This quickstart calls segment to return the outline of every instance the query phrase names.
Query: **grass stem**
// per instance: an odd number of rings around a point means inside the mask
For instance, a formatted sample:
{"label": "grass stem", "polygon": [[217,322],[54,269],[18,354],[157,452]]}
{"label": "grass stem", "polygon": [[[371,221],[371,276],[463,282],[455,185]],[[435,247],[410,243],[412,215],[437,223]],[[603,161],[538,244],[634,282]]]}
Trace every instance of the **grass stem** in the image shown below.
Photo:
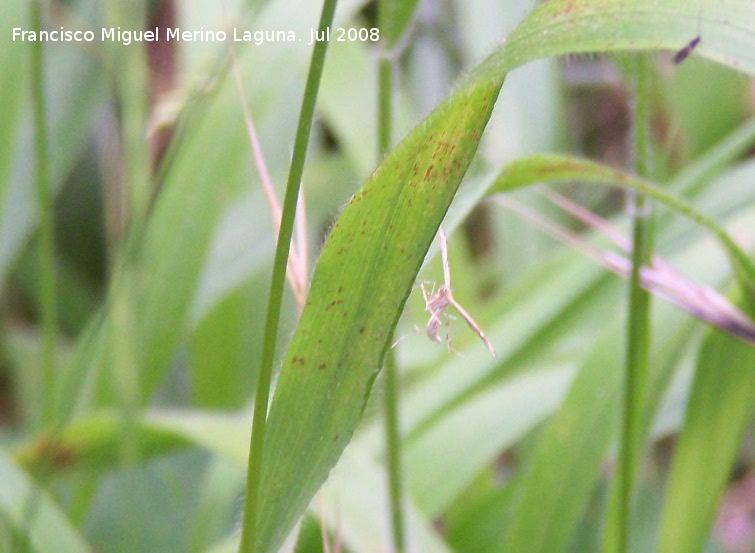
{"label": "grass stem", "polygon": [[[318,91],[328,45],[328,41],[316,41],[314,48],[304,93],[284,200],[280,229],[277,241],[267,309],[261,361],[255,400],[247,477],[247,483],[239,553],[253,553],[256,549],[256,533],[259,510],[258,497],[262,478],[265,429],[275,351],[287,265],[296,212],[297,202]],[[326,31],[332,24],[337,0],[325,0],[318,28],[319,33]]]}
{"label": "grass stem", "polygon": [[394,353],[391,349],[386,355],[384,369],[384,408],[386,448],[386,460],[388,481],[389,509],[393,553],[403,553],[405,549],[405,535],[403,505],[403,488],[401,444],[400,438],[398,408],[399,396],[399,387]]}
{"label": "grass stem", "polygon": [[[403,508],[402,471],[400,429],[398,410],[399,400],[399,385],[394,351],[390,349],[386,355],[384,365],[384,414],[389,511],[392,543],[394,553],[403,553],[405,549],[405,533]],[[391,147],[392,121],[393,62],[388,56],[381,56],[378,68],[378,94],[377,127],[378,157],[381,161]],[[395,0],[381,0],[378,4],[378,24],[383,34],[392,24],[392,17],[395,12]],[[393,48],[392,40],[396,38],[389,35],[380,46],[384,48]]]}
{"label": "grass stem", "polygon": [[[31,74],[35,143],[36,165],[35,191],[36,195],[39,232],[37,246],[37,273],[39,280],[42,339],[40,360],[41,376],[38,399],[39,413],[36,421],[43,426],[51,422],[53,412],[55,393],[55,357],[57,322],[57,293],[55,260],[53,198],[50,188],[47,147],[46,109],[44,75],[44,56],[43,41],[32,42],[31,51]],[[37,34],[42,28],[42,0],[32,0],[31,5],[32,27]]]}
{"label": "grass stem", "polygon": [[[632,228],[632,239],[631,268],[629,284],[623,407],[617,471],[618,501],[617,520],[617,550],[621,553],[628,553],[630,544],[631,510],[635,477],[637,472],[642,447],[643,407],[648,369],[650,326],[650,294],[641,287],[640,269],[649,262],[652,252],[652,207],[648,198],[641,194],[633,194],[631,198]],[[646,55],[640,54],[633,58],[632,70],[634,107],[633,111],[632,160],[635,173],[642,178],[650,176],[651,151],[649,125],[650,111],[650,69]]]}

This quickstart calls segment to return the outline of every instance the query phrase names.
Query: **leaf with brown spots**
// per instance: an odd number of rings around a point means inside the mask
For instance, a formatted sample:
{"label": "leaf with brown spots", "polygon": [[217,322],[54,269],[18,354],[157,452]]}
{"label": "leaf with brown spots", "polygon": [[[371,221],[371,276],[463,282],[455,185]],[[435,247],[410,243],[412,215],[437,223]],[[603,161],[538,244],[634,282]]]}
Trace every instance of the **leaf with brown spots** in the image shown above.
{"label": "leaf with brown spots", "polygon": [[503,80],[504,72],[496,68],[469,79],[394,150],[347,205],[326,241],[314,272],[309,298],[287,353],[270,410],[265,447],[258,551],[273,551],[320,486],[352,436],[406,300],[434,236],[473,157]]}

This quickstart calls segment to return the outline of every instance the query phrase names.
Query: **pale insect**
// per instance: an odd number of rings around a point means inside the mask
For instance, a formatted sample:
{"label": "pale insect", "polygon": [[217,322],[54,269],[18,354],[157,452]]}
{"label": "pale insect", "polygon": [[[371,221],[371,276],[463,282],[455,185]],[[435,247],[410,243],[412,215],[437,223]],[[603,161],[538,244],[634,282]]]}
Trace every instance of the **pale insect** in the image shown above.
{"label": "pale insect", "polygon": [[[442,228],[438,229],[438,237],[440,244],[444,278],[444,282],[439,288],[428,293],[424,285],[421,286],[426,310],[430,315],[426,328],[426,332],[429,338],[438,343],[442,341],[438,333],[442,324],[441,317],[448,306],[453,306],[470,327],[480,338],[494,357],[497,357],[494,348],[480,327],[474,320],[454,298],[452,293],[447,243],[445,233]],[[450,347],[450,341],[447,337],[448,342]]]}

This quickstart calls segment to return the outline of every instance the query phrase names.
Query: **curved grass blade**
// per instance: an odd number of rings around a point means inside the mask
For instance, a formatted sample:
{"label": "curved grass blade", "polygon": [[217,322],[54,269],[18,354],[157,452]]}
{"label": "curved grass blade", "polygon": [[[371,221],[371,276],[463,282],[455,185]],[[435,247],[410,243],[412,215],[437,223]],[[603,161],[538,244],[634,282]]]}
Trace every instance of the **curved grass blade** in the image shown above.
{"label": "curved grass blade", "polygon": [[660,10],[658,4],[651,1],[613,0],[579,2],[565,1],[545,1],[533,10],[523,24],[518,27],[508,39],[511,47],[505,55],[517,66],[537,58],[574,53],[588,52],[662,50],[677,52],[699,33],[702,39],[695,49],[695,54],[751,75],[755,74],[755,11],[747,2],[703,0],[697,3],[684,0],[665,0]]}
{"label": "curved grass blade", "polygon": [[491,188],[490,192],[503,192],[541,182],[554,182],[568,180],[605,184],[631,189],[648,196],[672,209],[679,214],[690,219],[712,233],[728,256],[740,287],[749,293],[749,297],[755,297],[755,267],[749,257],[725,231],[711,219],[696,210],[686,202],[656,187],[647,181],[598,163],[574,157],[558,155],[540,155],[518,160],[508,165],[501,173]]}

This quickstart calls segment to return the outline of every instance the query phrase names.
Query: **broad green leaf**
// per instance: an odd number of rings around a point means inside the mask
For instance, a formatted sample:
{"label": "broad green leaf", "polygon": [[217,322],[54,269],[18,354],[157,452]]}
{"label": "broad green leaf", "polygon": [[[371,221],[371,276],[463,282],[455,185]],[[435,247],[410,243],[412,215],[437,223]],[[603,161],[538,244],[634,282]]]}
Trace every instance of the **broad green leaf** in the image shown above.
{"label": "broad green leaf", "polygon": [[64,553],[89,553],[91,549],[68,520],[64,514],[43,489],[37,486],[34,481],[11,461],[4,452],[0,452],[0,525],[11,532],[2,539],[15,544],[13,551],[23,551],[43,553],[53,551]]}
{"label": "broad green leaf", "polygon": [[502,73],[482,67],[476,78],[467,82],[391,153],[343,211],[324,246],[313,276],[310,295],[287,353],[270,410],[260,502],[261,516],[256,539],[260,551],[276,550],[349,441],[361,414],[402,308],[439,225],[472,158],[503,80]]}
{"label": "broad green leaf", "polygon": [[755,348],[713,330],[707,337],[700,351],[693,386],[688,401],[686,416],[676,449],[666,496],[658,549],[660,553],[695,553],[703,550],[721,496],[727,483],[755,402]]}

